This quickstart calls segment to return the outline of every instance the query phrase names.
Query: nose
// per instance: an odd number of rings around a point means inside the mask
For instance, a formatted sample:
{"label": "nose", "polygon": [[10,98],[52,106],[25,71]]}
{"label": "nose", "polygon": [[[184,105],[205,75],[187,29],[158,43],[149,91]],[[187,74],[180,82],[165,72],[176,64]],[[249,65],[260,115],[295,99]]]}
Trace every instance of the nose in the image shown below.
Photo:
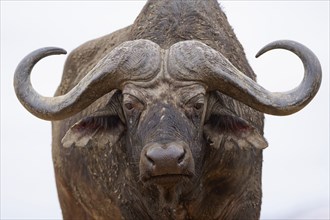
{"label": "nose", "polygon": [[148,162],[154,170],[154,175],[173,174],[180,174],[181,169],[184,165],[184,161],[186,154],[185,149],[180,145],[176,144],[172,144],[164,148],[162,146],[158,145],[149,148],[146,153],[145,156]]}
{"label": "nose", "polygon": [[188,176],[194,173],[194,163],[190,149],[186,145],[181,142],[174,142],[167,144],[162,144],[154,143],[147,145],[141,155],[140,162],[140,172],[142,179],[146,179],[154,177],[175,176]]}

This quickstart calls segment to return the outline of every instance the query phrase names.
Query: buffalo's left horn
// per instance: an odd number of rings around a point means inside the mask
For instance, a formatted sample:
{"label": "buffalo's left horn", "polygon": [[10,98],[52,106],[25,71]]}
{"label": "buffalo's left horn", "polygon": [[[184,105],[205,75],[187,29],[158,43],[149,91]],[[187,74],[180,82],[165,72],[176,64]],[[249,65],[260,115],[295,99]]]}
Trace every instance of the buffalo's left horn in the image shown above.
{"label": "buffalo's left horn", "polygon": [[58,48],[43,48],[35,51],[26,56],[19,64],[15,72],[14,81],[15,92],[18,98],[25,108],[34,115],[42,119],[49,120],[60,120],[71,116],[83,110],[99,98],[104,95],[115,89],[120,89],[126,81],[150,81],[159,71],[161,61],[160,56],[160,49],[158,45],[148,40],[137,40],[123,43],[114,49],[101,60],[96,65],[76,86],[65,95],[53,97],[46,97],[42,96],[35,91],[31,84],[30,75],[33,67],[38,61],[47,56],[57,54],[66,54],[65,50]]}
{"label": "buffalo's left horn", "polygon": [[226,58],[219,52],[204,44],[198,41],[186,41],[177,43],[170,48],[168,66],[169,74],[176,79],[184,81],[199,81],[205,84],[208,90],[217,90],[244,103],[258,111],[274,115],[287,115],[292,114],[300,110],[310,102],[316,94],[320,86],[322,75],[321,65],[313,52],[303,45],[293,41],[283,40],[281,41],[276,41],[267,45],[258,52],[257,57],[270,50],[279,48],[288,50],[296,54],[301,60],[304,66],[304,77],[300,85],[292,90],[285,92],[270,92],[259,85],[240,71]]}

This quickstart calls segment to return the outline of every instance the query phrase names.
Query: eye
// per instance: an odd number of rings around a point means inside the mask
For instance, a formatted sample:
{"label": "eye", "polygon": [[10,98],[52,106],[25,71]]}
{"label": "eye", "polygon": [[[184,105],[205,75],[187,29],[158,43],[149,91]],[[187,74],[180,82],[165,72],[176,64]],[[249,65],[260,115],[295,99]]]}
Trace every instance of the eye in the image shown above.
{"label": "eye", "polygon": [[127,103],[124,104],[124,105],[126,109],[130,111],[131,110],[134,108],[133,104],[129,102]]}
{"label": "eye", "polygon": [[195,96],[188,100],[190,101],[186,102],[185,106],[186,110],[191,111],[191,110],[196,111],[200,111],[204,109],[204,99],[205,99],[203,94],[199,94]]}
{"label": "eye", "polygon": [[193,106],[194,109],[199,111],[199,110],[203,109],[204,105],[204,103],[198,102],[200,103],[195,103]]}
{"label": "eye", "polygon": [[126,94],[124,94],[124,98],[123,103],[124,110],[126,110],[128,112],[132,112],[134,110],[142,111],[144,108],[144,104],[139,99],[132,95]]}

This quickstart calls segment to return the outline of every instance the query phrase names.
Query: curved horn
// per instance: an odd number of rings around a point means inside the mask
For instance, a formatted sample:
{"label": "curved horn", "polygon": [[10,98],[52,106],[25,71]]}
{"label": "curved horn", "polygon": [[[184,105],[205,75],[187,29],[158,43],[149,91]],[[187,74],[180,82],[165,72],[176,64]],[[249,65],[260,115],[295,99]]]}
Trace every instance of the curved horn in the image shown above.
{"label": "curved horn", "polygon": [[120,89],[124,82],[129,81],[147,81],[152,79],[159,71],[161,61],[160,56],[160,49],[158,45],[148,40],[136,40],[126,42],[115,48],[102,59],[96,65],[74,88],[65,95],[54,97],[46,97],[42,96],[35,91],[31,85],[30,76],[33,67],[38,61],[47,56],[57,54],[66,54],[65,50],[58,48],[43,48],[35,51],[26,56],[19,64],[15,72],[14,81],[15,92],[18,98],[24,107],[34,115],[42,119],[49,120],[60,120],[71,116],[79,112],[87,107],[100,97],[108,93],[114,89]]}
{"label": "curved horn", "polygon": [[299,86],[292,90],[285,92],[270,92],[245,75],[232,65],[230,61],[217,51],[206,45],[197,41],[190,41],[180,42],[174,45],[170,48],[168,66],[169,71],[173,78],[180,80],[185,80],[200,81],[205,84],[208,90],[217,90],[240,101],[261,112],[274,115],[287,115],[292,114],[300,110],[310,102],[316,94],[320,86],[322,75],[321,65],[313,52],[303,45],[293,41],[283,40],[281,41],[276,41],[267,45],[258,52],[257,57],[270,50],[279,48],[288,50],[296,54],[302,61],[305,70],[303,79]]}

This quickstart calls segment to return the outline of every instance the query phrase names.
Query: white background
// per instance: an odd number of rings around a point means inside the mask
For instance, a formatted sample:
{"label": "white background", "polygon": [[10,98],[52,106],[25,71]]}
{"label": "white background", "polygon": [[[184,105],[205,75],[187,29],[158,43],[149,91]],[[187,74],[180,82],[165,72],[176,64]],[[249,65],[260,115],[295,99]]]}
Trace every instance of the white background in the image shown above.
{"label": "white background", "polygon": [[[319,92],[313,101],[301,111],[293,115],[284,117],[266,116],[265,136],[270,144],[264,151],[262,219],[329,219],[329,1],[224,1],[222,5],[234,30],[245,49],[249,61],[258,76],[258,83],[272,91],[284,91],[296,87],[302,79],[303,69],[299,59],[289,52],[278,50],[270,52],[257,59],[253,57],[261,47],[272,41],[280,39],[291,39],[305,44],[319,57],[323,70],[323,81]],[[51,157],[51,128],[50,123],[36,118],[26,111],[17,100],[14,93],[12,78],[16,66],[23,57],[33,50],[47,46],[56,46],[64,48],[69,52],[84,42],[102,36],[132,23],[145,3],[144,1],[1,1],[1,219],[61,219],[61,214],[57,197]],[[66,56],[51,56],[37,64],[33,71],[32,82],[37,91],[46,96],[52,96],[57,88]]]}

